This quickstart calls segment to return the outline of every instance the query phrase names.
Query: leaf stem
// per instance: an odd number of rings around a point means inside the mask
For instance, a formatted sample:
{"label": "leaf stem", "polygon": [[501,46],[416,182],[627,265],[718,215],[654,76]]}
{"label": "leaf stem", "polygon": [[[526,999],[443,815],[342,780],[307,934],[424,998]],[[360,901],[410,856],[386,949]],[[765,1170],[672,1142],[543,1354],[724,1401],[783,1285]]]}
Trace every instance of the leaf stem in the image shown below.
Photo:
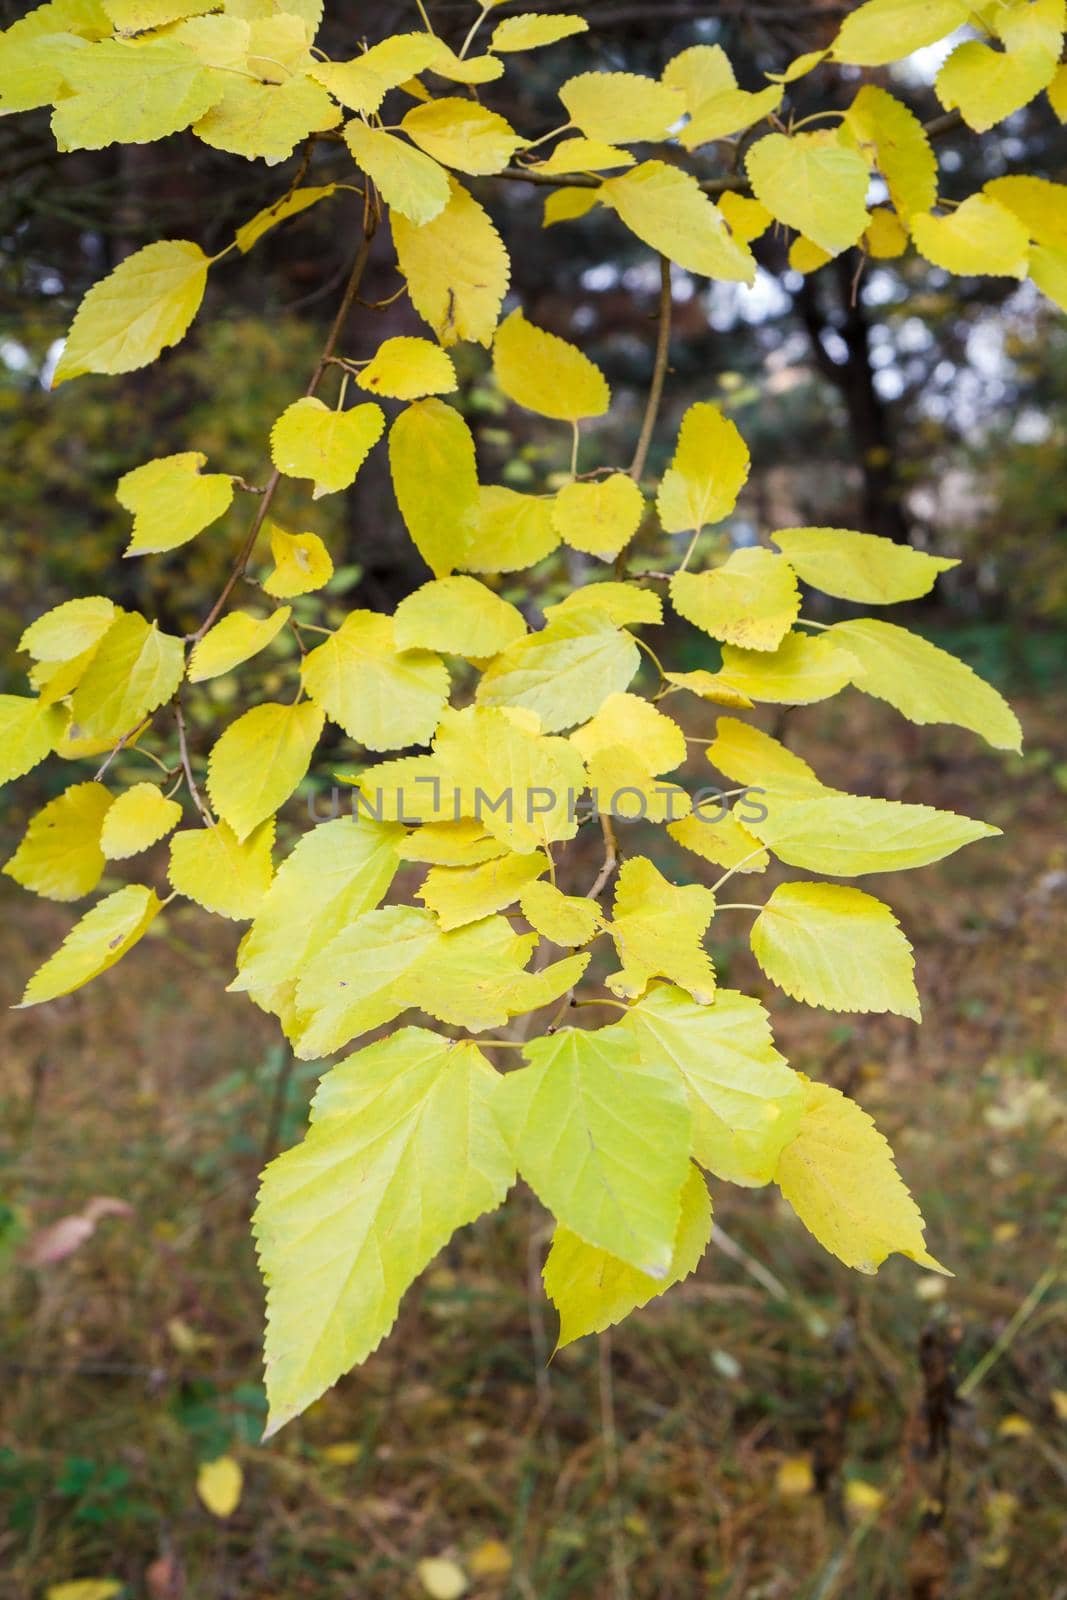
{"label": "leaf stem", "polygon": [[659,255],[660,285],[657,340],[652,375],[643,423],[629,469],[629,476],[638,483],[643,474],[662,398],[668,363],[672,313],[671,266],[667,256]]}

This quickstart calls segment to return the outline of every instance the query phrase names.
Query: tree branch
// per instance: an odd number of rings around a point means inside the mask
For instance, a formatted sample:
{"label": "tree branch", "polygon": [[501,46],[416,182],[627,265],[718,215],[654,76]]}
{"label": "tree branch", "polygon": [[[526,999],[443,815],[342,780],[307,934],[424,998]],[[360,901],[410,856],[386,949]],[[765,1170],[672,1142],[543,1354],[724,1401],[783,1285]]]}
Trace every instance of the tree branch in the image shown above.
{"label": "tree branch", "polygon": [[628,473],[634,481],[639,483],[643,473],[662,398],[668,363],[671,330],[672,304],[671,265],[666,256],[659,255],[660,286],[657,342],[652,375],[643,423]]}

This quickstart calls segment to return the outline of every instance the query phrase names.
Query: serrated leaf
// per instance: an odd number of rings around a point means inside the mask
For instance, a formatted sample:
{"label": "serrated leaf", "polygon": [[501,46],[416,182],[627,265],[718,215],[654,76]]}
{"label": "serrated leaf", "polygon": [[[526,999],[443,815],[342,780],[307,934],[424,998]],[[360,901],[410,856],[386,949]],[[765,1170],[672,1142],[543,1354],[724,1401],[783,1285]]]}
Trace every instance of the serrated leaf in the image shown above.
{"label": "serrated leaf", "polygon": [[708,761],[728,778],[739,784],[769,789],[777,793],[818,793],[827,791],[809,764],[779,741],[752,724],[730,717],[719,717],[715,737],[706,751]]}
{"label": "serrated leaf", "polygon": [[522,970],[537,936],[516,935],[505,917],[492,917],[442,935],[440,944],[434,948],[432,963],[421,976],[421,996],[417,1003],[441,1022],[475,1032],[503,1026],[513,1017],[528,1014],[554,1004],[578,984],[589,962],[589,954],[572,955],[535,972]]}
{"label": "serrated leaf", "polygon": [[766,870],[770,858],[754,835],[727,810],[725,800],[718,802],[714,799],[694,804],[691,814],[669,824],[666,832],[676,843],[707,861],[730,871],[761,872]]}
{"label": "serrated leaf", "polygon": [[418,827],[398,844],[397,853],[402,860],[445,866],[469,866],[507,854],[507,847],[487,831],[483,823],[468,818],[455,821],[427,822]]}
{"label": "serrated leaf", "polygon": [[221,99],[226,89],[225,78],[208,68],[186,45],[163,37],[136,41],[105,39],[65,55],[63,73],[68,92],[56,105],[51,126],[60,150],[100,149],[113,144],[143,144],[167,137],[196,121]]}
{"label": "serrated leaf", "polygon": [[719,567],[702,573],[679,571],[671,578],[670,595],[675,612],[717,640],[748,649],[775,651],[796,620],[801,602],[793,570],[785,559],[760,546],[736,548]]}
{"label": "serrated leaf", "polygon": [[65,718],[61,707],[44,704],[39,698],[11,695],[0,695],[0,783],[5,783],[30,771],[52,751],[63,734]]}
{"label": "serrated leaf", "polygon": [[863,1109],[830,1085],[808,1082],[805,1111],[797,1137],[783,1152],[776,1176],[779,1188],[802,1222],[824,1248],[858,1271],[873,1274],[890,1253],[899,1252],[932,1271],[946,1272],[925,1249],[923,1217],[896,1170],[890,1147]]}
{"label": "serrated leaf", "polygon": [[449,930],[463,926],[509,907],[518,900],[523,890],[549,869],[549,859],[541,851],[525,855],[511,853],[476,865],[462,866],[433,866],[416,895],[435,916],[443,929]]}
{"label": "serrated leaf", "polygon": [[116,608],[111,600],[103,596],[89,596],[66,601],[44,613],[25,629],[19,640],[17,648],[30,654],[39,662],[67,662],[93,648],[108,630],[115,616]]}
{"label": "serrated leaf", "polygon": [[746,824],[787,865],[842,877],[917,867],[929,864],[978,839],[998,835],[1001,830],[980,821],[927,806],[845,794],[831,793],[813,797],[765,798],[768,817]]}
{"label": "serrated leaf", "polygon": [[173,695],[185,670],[182,640],[162,633],[137,613],[119,612],[98,646],[72,697],[70,737],[81,739],[119,739],[133,730],[145,717]]}
{"label": "serrated leaf", "polygon": [[701,942],[715,912],[715,898],[710,890],[700,885],[673,886],[646,857],[632,857],[624,862],[618,874],[610,932],[623,967],[605,980],[612,992],[624,998],[639,998],[652,978],[663,977],[687,991],[700,1003],[709,1003],[715,992],[715,970]]}
{"label": "serrated leaf", "polygon": [[304,687],[315,703],[352,738],[372,750],[386,750],[428,742],[449,696],[449,671],[435,654],[420,650],[401,651],[397,648],[392,617],[359,609],[348,614],[340,628],[304,658],[301,671]]}
{"label": "serrated leaf", "polygon": [[385,418],[381,408],[373,402],[366,402],[347,410],[332,410],[316,397],[303,397],[290,405],[274,423],[271,433],[271,454],[275,466],[287,476],[310,479],[314,482],[313,498],[340,491],[352,483],[369,452],[384,430]]}
{"label": "serrated leaf", "polygon": [[945,723],[966,728],[982,736],[992,747],[1017,751],[1022,747],[1022,731],[1017,717],[1003,697],[964,662],[907,629],[872,618],[861,618],[831,627],[830,639],[838,639],[859,664],[852,681],[863,691],[890,704],[917,724]]}
{"label": "serrated leaf", "polygon": [[439,215],[419,226],[394,213],[392,231],[400,272],[406,280],[411,304],[446,347],[467,339],[488,346],[492,340],[510,277],[510,264],[507,252],[487,213],[460,184],[451,179],[449,202]]}
{"label": "serrated leaf", "polygon": [[552,522],[552,499],[517,492],[504,486],[477,486],[473,523],[466,540],[461,565],[471,571],[494,573],[515,571],[535,564],[556,549],[561,539]]}
{"label": "serrated leaf", "polygon": [[561,538],[574,549],[608,560],[614,558],[629,542],[639,528],[645,512],[645,500],[639,487],[627,473],[615,472],[593,481],[576,481],[563,486],[557,493],[552,506],[553,523]]}
{"label": "serrated leaf", "polygon": [[117,891],[92,907],[72,929],[60,947],[35,973],[27,986],[19,1006],[26,1007],[54,999],[78,989],[117,963],[143,935],[162,907],[153,890],[140,885],[131,885]]}
{"label": "serrated leaf", "polygon": [[643,1063],[633,1037],[618,1025],[586,1032],[568,1028],[524,1046],[530,1066],[507,1074],[498,1093],[499,1116],[522,1175],[557,1220],[588,1243],[661,1280],[669,1272],[680,1213],[680,1195],[687,1176],[690,1114],[683,1087],[673,1070],[659,1062]]}
{"label": "serrated leaf", "polygon": [[494,1115],[501,1081],[475,1046],[411,1027],[348,1058],[322,1079],[313,1108],[313,1122],[302,1144],[273,1161],[264,1173],[254,1224],[260,1263],[267,1285],[266,1379],[270,1409],[267,1431],[271,1435],[375,1349],[394,1322],[402,1293],[458,1228],[501,1203],[514,1178],[514,1165]]}
{"label": "serrated leaf", "polygon": [[416,337],[400,336],[383,341],[370,361],[355,378],[357,385],[365,390],[397,399],[412,400],[431,395],[451,393],[458,387],[454,364],[446,352],[428,340]]}
{"label": "serrated leaf", "polygon": [[398,866],[397,848],[404,831],[394,824],[342,817],[319,825],[299,840],[270,883],[247,936],[238,954],[238,971],[229,989],[238,992],[272,988],[289,980],[341,930],[365,912],[375,908],[389,888]]}
{"label": "serrated leaf", "polygon": [[224,514],[234,499],[234,481],[230,475],[217,473],[204,475],[201,470],[208,459],[199,451],[190,451],[153,460],[123,475],[116,488],[116,500],[135,516],[130,541],[124,554],[130,556],[165,552],[183,545]]}
{"label": "serrated leaf", "polygon": [[436,52],[428,70],[452,81],[466,84],[477,85],[495,81],[503,75],[504,66],[496,57],[486,54],[460,56],[442,41],[438,39]]}
{"label": "serrated leaf", "polygon": [[998,50],[978,39],[969,39],[958,45],[943,63],[935,81],[937,97],[946,111],[958,110],[963,121],[975,132],[985,132],[1029,103],[1048,86],[1057,68],[1060,44],[1053,50]]}
{"label": "serrated leaf", "polygon": [[571,742],[586,759],[599,751],[618,746],[626,747],[645,767],[649,774],[658,774],[670,771],[682,765],[686,758],[686,739],[680,726],[640,695],[617,693],[608,697],[593,718],[571,736]]}
{"label": "serrated leaf", "polygon": [[455,575],[426,583],[403,600],[397,608],[393,618],[396,645],[400,650],[427,649],[476,659],[491,657],[527,635],[527,625],[520,611],[473,577]]}
{"label": "serrated leaf", "polygon": [[787,635],[775,652],[746,651],[727,644],[722,647],[722,667],[718,677],[724,689],[736,691],[755,701],[789,705],[811,704],[829,698],[850,682],[856,667],[855,658],[825,637],[816,638],[795,632]]}
{"label": "serrated leaf", "polygon": [[[600,140],[588,139],[581,135],[560,140],[548,157],[534,165],[533,171],[545,176],[563,176],[581,172],[596,172],[634,166],[636,158],[628,151]],[[575,190],[574,193],[586,193],[590,198],[590,204],[596,204],[596,192]]]}
{"label": "serrated leaf", "polygon": [[712,674],[703,668],[694,671],[682,673],[667,671],[664,678],[673,688],[685,690],[712,703],[739,709],[750,709],[753,705],[752,699],[741,691],[732,687],[718,674]]}
{"label": "serrated leaf", "polygon": [[869,178],[866,162],[856,151],[841,146],[833,136],[822,131],[788,136],[776,133],[765,136],[750,147],[744,159],[755,197],[780,221],[792,227],[833,256],[857,242],[867,224],[866,200]]}
{"label": "serrated leaf", "polygon": [[559,90],[559,96],[572,122],[588,137],[614,144],[665,138],[672,125],[685,113],[685,98],[681,91],[641,75],[622,72],[588,72],[568,79]]}
{"label": "serrated leaf", "polygon": [[628,821],[644,821],[659,823],[684,816],[689,809],[689,796],[680,786],[667,782],[650,771],[646,761],[625,744],[599,748],[586,761],[593,810]]}
{"label": "serrated leaf", "polygon": [[186,241],[168,241],[150,244],[126,257],[109,275],[94,285],[82,300],[54,372],[53,387],[86,373],[120,374],[143,367],[156,359],[165,348],[182,340],[202,301],[210,261],[196,244]]}
{"label": "serrated leaf", "polygon": [[1028,174],[1017,174],[991,179],[983,185],[983,192],[1011,211],[1023,225],[1034,242],[1058,251],[1067,251],[1067,186]]}
{"label": "serrated leaf", "polygon": [[601,929],[603,921],[599,908],[595,902],[583,897],[563,894],[554,884],[538,880],[524,888],[520,900],[520,907],[525,918],[541,936],[564,947],[577,947],[590,941]]}
{"label": "serrated leaf", "polygon": [[392,210],[418,228],[440,216],[448,205],[451,191],[449,175],[430,155],[412,146],[392,133],[369,127],[354,118],[345,125],[345,140],[356,163],[373,181]]}
{"label": "serrated leaf", "polygon": [[927,261],[957,275],[981,275],[1025,277],[1028,263],[1028,237],[1026,228],[1008,208],[985,194],[972,194],[947,216],[919,215],[911,218],[910,225],[912,239],[918,251]]}
{"label": "serrated leaf", "polygon": [[808,527],[781,529],[770,536],[800,578],[817,589],[840,598],[872,604],[890,604],[918,598],[930,591],[939,574],[958,565],[958,560],[934,556],[880,536],[843,529]]}
{"label": "serrated leaf", "polygon": [[747,446],[732,420],[724,417],[717,406],[703,401],[690,406],[683,417],[672,462],[663,477],[657,497],[657,509],[663,529],[670,534],[688,531],[721,521],[730,514],[748,477],[750,458]]}
{"label": "serrated leaf", "polygon": [[101,849],[108,860],[126,859],[149,848],[169,833],[182,818],[182,807],[177,801],[165,797],[154,783],[144,782],[134,785],[113,800],[104,818],[100,836]]}
{"label": "serrated leaf", "polygon": [[441,579],[463,564],[480,508],[474,442],[469,426],[455,407],[433,397],[411,404],[394,420],[389,437],[389,459],[393,485],[400,511],[412,540],[435,576]]}
{"label": "serrated leaf", "polygon": [[168,876],[173,889],[211,912],[235,921],[255,917],[270,886],[273,874],[272,855],[275,826],[271,816],[240,840],[226,821],[177,833],[171,840]]}
{"label": "serrated leaf", "polygon": [[312,207],[338,191],[337,183],[317,186],[305,186],[290,191],[275,203],[260,210],[246,223],[235,230],[235,241],[242,254],[247,254],[265,234],[282,222]]}
{"label": "serrated leaf", "polygon": [[969,10],[966,0],[868,0],[845,18],[833,46],[833,56],[838,61],[864,66],[877,66],[900,60],[915,51],[938,41],[969,19]]}
{"label": "serrated leaf", "polygon": [[573,344],[528,322],[520,309],[516,309],[500,324],[493,343],[493,368],[499,386],[511,400],[541,415],[572,422],[588,417],[600,416],[609,409],[611,394],[600,369]]}
{"label": "serrated leaf", "polygon": [[628,229],[638,238],[686,270],[709,278],[750,284],[755,280],[756,263],[748,248],[731,234],[721,213],[692,175],[661,161],[647,161],[614,178],[604,180],[598,197],[615,211]]}
{"label": "serrated leaf", "polygon": [[226,616],[196,643],[190,655],[187,676],[190,682],[201,682],[223,675],[260,652],[283,630],[291,615],[291,607],[281,606],[265,619],[256,618],[245,612],[233,612]]}
{"label": "serrated leaf", "polygon": [[429,66],[439,53],[440,41],[431,34],[422,32],[392,35],[353,59],[345,62],[317,62],[307,70],[343,104],[360,113],[369,114],[376,112],[388,89],[402,85]]}
{"label": "serrated leaf", "polygon": [[192,126],[194,134],[207,145],[251,160],[262,159],[274,165],[288,158],[299,143],[312,134],[332,130],[341,120],[341,112],[324,88],[306,75],[295,75],[278,84],[234,76],[227,79],[222,98]]}
{"label": "serrated leaf", "polygon": [[240,1503],[243,1487],[243,1473],[240,1465],[233,1457],[223,1456],[202,1464],[198,1470],[196,1484],[198,1498],[211,1514],[220,1519],[225,1519],[232,1515]]}
{"label": "serrated leaf", "polygon": [[299,704],[262,704],[243,714],[225,730],[213,746],[208,763],[207,789],[220,816],[231,826],[238,841],[244,841],[257,826],[278,811],[304,777],[324,725],[324,708],[307,700]]}
{"label": "serrated leaf", "polygon": [[914,962],[911,947],[889,907],[865,892],[842,885],[817,883],[788,883],[777,886],[754,922],[751,933],[751,948],[764,974],[793,998],[834,1011],[891,1012],[920,1021],[921,1015],[914,979]]}
{"label": "serrated leaf", "polygon": [[101,828],[113,798],[102,783],[88,782],[71,786],[34,815],[18,848],[3,867],[3,872],[29,891],[55,901],[71,901],[91,892],[100,880],[106,863],[101,844]]}
{"label": "serrated leaf", "polygon": [[138,32],[163,27],[170,23],[205,13],[211,9],[212,0],[104,0],[103,7],[117,32]]}
{"label": "serrated leaf", "polygon": [[543,1273],[545,1289],[560,1315],[559,1349],[590,1333],[601,1332],[623,1320],[630,1312],[645,1305],[696,1270],[711,1236],[711,1205],[705,1182],[696,1168],[691,1166],[682,1189],[680,1216],[671,1259],[663,1278],[649,1276],[601,1249],[590,1246],[569,1229],[557,1226]]}
{"label": "serrated leaf", "polygon": [[275,567],[263,582],[264,592],[276,598],[291,598],[320,589],[332,579],[334,569],[332,560],[321,538],[313,533],[291,534],[271,523],[270,528],[270,545]]}
{"label": "serrated leaf", "polygon": [[627,627],[643,623],[655,624],[662,622],[663,614],[660,598],[654,591],[639,589],[635,584],[607,581],[585,584],[569,592],[562,600],[544,608],[545,621],[551,622],[568,612],[579,610],[599,611],[618,627]]}
{"label": "serrated leaf", "polygon": [[524,141],[503,117],[470,99],[455,97],[446,97],[417,105],[405,113],[400,126],[413,142],[428,155],[444,165],[471,175],[486,175],[501,172]]}
{"label": "serrated leaf", "polygon": [[804,1082],[774,1047],[768,1014],[755,998],[732,990],[717,990],[713,1004],[698,1005],[680,988],[657,984],[628,1012],[623,1025],[634,1034],[643,1059],[670,1063],[685,1085],[693,1118],[692,1154],[700,1164],[723,1180],[747,1186],[764,1185],[773,1179],[781,1151],[797,1133],[804,1103]]}
{"label": "serrated leaf", "polygon": [[721,45],[696,45],[683,50],[668,61],[662,72],[662,81],[670,87],[680,90],[684,96],[686,109],[691,117],[699,106],[712,97],[736,86],[736,78],[732,64]]}
{"label": "serrated leaf", "polygon": [[845,114],[843,128],[862,147],[869,151],[888,188],[894,207],[901,218],[930,210],[937,200],[937,163],[929,139],[918,118],[896,97],[878,86],[867,84],[861,88]]}
{"label": "serrated leaf", "polygon": [[507,18],[496,26],[491,37],[489,48],[498,54],[540,48],[589,30],[589,25],[585,18],[575,14],[562,13],[553,15],[523,13]]}
{"label": "serrated leaf", "polygon": [[555,732],[588,720],[598,711],[610,694],[626,689],[641,663],[638,649],[628,634],[614,627],[602,613],[577,611],[559,616],[542,631],[528,636],[497,656],[484,673],[476,692],[479,705],[523,707],[537,714],[546,732]]}

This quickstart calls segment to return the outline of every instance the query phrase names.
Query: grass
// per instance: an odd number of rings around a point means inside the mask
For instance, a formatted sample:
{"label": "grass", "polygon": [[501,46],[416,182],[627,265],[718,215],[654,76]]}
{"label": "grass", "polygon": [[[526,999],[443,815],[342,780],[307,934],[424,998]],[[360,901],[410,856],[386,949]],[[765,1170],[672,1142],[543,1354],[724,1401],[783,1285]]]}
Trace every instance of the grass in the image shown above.
{"label": "grass", "polygon": [[[916,946],[926,1022],[833,1017],[769,996],[738,935],[716,951],[723,972],[769,999],[780,1044],[795,1065],[854,1093],[880,1121],[927,1216],[932,1247],[957,1276],[938,1280],[896,1257],[872,1280],[848,1272],[818,1250],[772,1191],[713,1190],[719,1235],[697,1276],[599,1342],[586,1339],[549,1362],[555,1321],[537,1286],[547,1238],[544,1217],[526,1193],[455,1240],[405,1300],[396,1332],[369,1362],[267,1446],[257,1444],[264,1413],[257,1352],[263,1307],[246,1224],[263,1155],[299,1137],[315,1070],[290,1064],[269,1020],[220,987],[237,935],[185,913],[89,989],[37,1012],[7,1013],[0,1077],[3,1106],[0,1442],[0,1597],[35,1600],[54,1582],[113,1576],[132,1600],[416,1600],[420,1559],[452,1558],[484,1600],[719,1600],[1067,1596],[1067,1332],[1058,1250],[1067,1217],[1062,1171],[1067,1129],[1062,969],[1067,930],[1067,864],[1062,837],[1063,704],[1023,707],[1033,753],[1023,761],[980,753],[962,734],[905,731],[883,708],[832,705],[804,715],[804,752],[831,783],[989,816],[1007,836],[924,871],[869,884],[895,907]],[[67,926],[68,913],[9,893],[1,941],[6,999]],[[38,1231],[101,1194],[127,1202],[62,1263],[34,1267],[28,1254]],[[194,1493],[198,1464],[228,1451],[243,1463],[245,1492],[232,1518],[213,1519]]]}

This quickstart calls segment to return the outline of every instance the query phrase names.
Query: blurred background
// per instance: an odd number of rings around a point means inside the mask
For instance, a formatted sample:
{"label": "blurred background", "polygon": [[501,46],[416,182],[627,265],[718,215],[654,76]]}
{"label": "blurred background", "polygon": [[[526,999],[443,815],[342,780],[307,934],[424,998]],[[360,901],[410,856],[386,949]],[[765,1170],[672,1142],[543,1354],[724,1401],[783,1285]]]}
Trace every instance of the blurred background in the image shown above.
{"label": "blurred background", "polygon": [[[806,278],[788,268],[786,239],[764,236],[755,287],[711,286],[674,269],[671,371],[649,475],[667,465],[681,412],[697,398],[721,402],[750,443],[754,471],[732,521],[703,544],[706,560],[785,525],[854,526],[964,560],[902,620],[968,660],[1014,699],[1028,737],[1023,757],[992,753],[959,730],[917,729],[857,694],[761,721],[801,749],[827,783],[985,816],[1005,834],[934,867],[869,886],[892,904],[916,946],[925,1023],[811,1012],[770,991],[739,937],[715,940],[719,978],[763,997],[791,1064],[856,1095],[888,1134],[953,1281],[928,1276],[896,1257],[868,1281],[823,1254],[771,1191],[713,1190],[717,1233],[699,1274],[607,1337],[551,1355],[556,1322],[539,1289],[547,1221],[525,1193],[459,1237],[405,1300],[397,1329],[378,1355],[264,1448],[260,1292],[247,1222],[261,1165],[300,1135],[321,1063],[294,1063],[271,1020],[224,991],[239,930],[180,908],[116,970],[63,1002],[4,1017],[0,1085],[0,1597],[31,1600],[74,1578],[113,1582],[80,1600],[355,1600],[467,1593],[492,1600],[1067,1596],[1067,1305],[1062,1290],[1067,1124],[1063,974],[1067,943],[1067,333],[1062,315],[1026,283],[950,279],[914,255],[857,268],[855,253]],[[183,633],[202,617],[240,542],[247,505],[174,555],[123,563],[129,520],[112,498],[117,477],[151,457],[197,447],[220,469],[263,482],[268,428],[313,367],[347,270],[360,216],[335,197],[218,267],[191,337],[145,372],[48,388],[58,342],[86,288],[131,250],[158,237],[192,237],[212,252],[291,184],[300,156],[272,172],[180,137],[149,147],[57,156],[45,113],[0,120],[0,690],[25,692],[16,639],[33,616],[73,594],[103,592]],[[604,368],[616,394],[611,416],[583,436],[582,467],[629,460],[650,375],[659,275],[651,256],[606,212],[543,228],[543,192],[523,183],[472,181],[511,248],[515,292],[532,320],[577,340]],[[744,87],[831,39],[846,5],[758,0],[585,0],[593,34],[520,59],[482,98],[527,131],[557,125],[557,84],[589,65],[654,73],[689,43],[722,42]],[[325,614],[392,605],[427,575],[399,523],[380,448],[349,492],[309,505],[296,484],[278,497],[278,521],[323,535],[336,563]],[[457,351],[483,480],[540,491],[567,468],[569,435],[502,402],[478,348]],[[981,139],[959,128],[939,139],[943,192],[960,199],[1003,171],[1067,180],[1067,141],[1043,99]],[[0,878],[0,990],[9,1005],[73,918]],[[419,23],[415,5],[330,0],[321,44],[334,56]],[[6,858],[39,805],[90,771],[52,763],[3,794],[0,841]],[[607,569],[569,552],[501,590],[528,611]],[[384,335],[424,331],[403,297],[353,318],[343,353],[366,356]],[[197,761],[248,687],[230,675],[190,700]],[[244,1488],[230,1516],[216,1516],[195,1491],[200,1468],[223,1455],[241,1464]],[[926,119],[941,50],[922,52],[884,80]],[[796,115],[852,97],[856,73],[829,67],[793,87]],[[716,664],[709,641],[665,628],[648,636],[677,668]],[[458,45],[476,8],[427,0],[436,27]],[[347,153],[325,142],[311,155],[310,182],[350,176]],[[378,302],[400,287],[381,240],[363,293]],[[659,866],[675,879],[715,873],[661,839]],[[640,535],[636,564],[663,565],[662,535]],[[730,148],[701,152],[708,176],[730,171]],[[129,753],[110,770],[118,784],[147,775]],[[274,679],[253,681],[267,695],[293,671],[279,651]],[[4,26],[27,8],[0,0]]]}

